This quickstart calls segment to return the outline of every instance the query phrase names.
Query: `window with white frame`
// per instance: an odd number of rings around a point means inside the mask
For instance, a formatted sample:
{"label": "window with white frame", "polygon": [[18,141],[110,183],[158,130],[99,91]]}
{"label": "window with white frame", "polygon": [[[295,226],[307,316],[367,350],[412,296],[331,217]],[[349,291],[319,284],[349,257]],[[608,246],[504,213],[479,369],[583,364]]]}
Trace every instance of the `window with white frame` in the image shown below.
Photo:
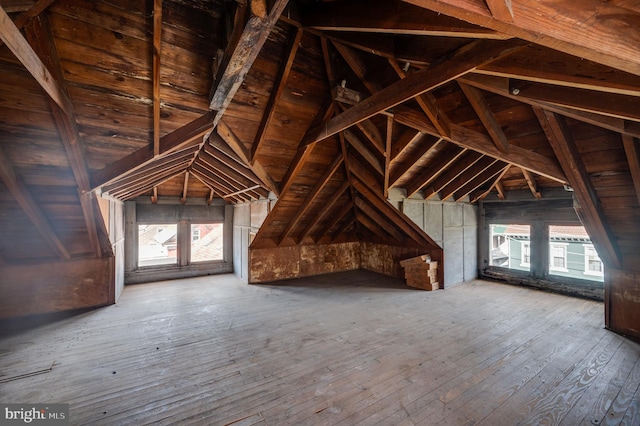
{"label": "window with white frame", "polygon": [[567,258],[567,250],[568,244],[552,243],[550,245],[550,250],[549,254],[550,258],[550,262],[549,269],[552,271],[559,271],[566,272],[568,271]]}
{"label": "window with white frame", "polygon": [[602,262],[597,253],[593,245],[584,245],[585,274],[590,275],[603,276],[603,266]]}

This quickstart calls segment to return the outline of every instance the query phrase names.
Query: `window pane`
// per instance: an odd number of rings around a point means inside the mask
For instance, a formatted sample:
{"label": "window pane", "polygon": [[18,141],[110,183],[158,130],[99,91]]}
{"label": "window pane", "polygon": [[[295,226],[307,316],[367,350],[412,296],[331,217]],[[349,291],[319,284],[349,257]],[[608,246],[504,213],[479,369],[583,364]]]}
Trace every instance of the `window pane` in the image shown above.
{"label": "window pane", "polygon": [[177,264],[177,224],[151,224],[149,225],[138,225],[138,263],[139,267],[173,264]]}
{"label": "window pane", "polygon": [[592,243],[588,234],[583,226],[566,226],[554,225],[549,227],[549,243],[550,247],[549,270],[550,274],[580,279],[603,281],[603,266]]}
{"label": "window pane", "polygon": [[512,269],[526,271],[530,270],[531,257],[530,234],[530,225],[524,225],[513,224],[503,225],[498,225],[490,224],[491,234],[491,258],[490,265]]}
{"label": "window pane", "polygon": [[191,262],[202,262],[218,260],[223,260],[223,223],[216,224],[191,224]]}

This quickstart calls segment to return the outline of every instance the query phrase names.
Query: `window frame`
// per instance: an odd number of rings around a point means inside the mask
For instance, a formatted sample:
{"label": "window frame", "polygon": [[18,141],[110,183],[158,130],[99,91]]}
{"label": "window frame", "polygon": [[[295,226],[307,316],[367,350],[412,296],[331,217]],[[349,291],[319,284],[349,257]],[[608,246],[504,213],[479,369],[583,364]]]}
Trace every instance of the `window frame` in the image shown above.
{"label": "window frame", "polygon": [[[549,257],[548,261],[549,265],[549,273],[556,272],[562,272],[567,273],[569,272],[568,263],[568,250],[569,244],[567,243],[553,242],[549,241]],[[561,248],[563,252],[564,267],[555,266],[553,261],[555,258],[553,253],[554,248]]]}

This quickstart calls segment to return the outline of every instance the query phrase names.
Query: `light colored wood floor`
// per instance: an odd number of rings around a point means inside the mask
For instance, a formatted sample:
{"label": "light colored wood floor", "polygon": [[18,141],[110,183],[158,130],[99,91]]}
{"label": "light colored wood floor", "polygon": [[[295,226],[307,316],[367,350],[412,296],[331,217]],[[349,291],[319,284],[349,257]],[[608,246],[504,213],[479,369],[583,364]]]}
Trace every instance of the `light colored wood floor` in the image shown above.
{"label": "light colored wood floor", "polygon": [[603,304],[478,280],[439,292],[409,290],[399,281],[363,270],[287,282],[283,285],[249,286],[228,275],[128,286],[118,304],[26,330],[6,331],[0,341],[0,379],[48,368],[55,361],[52,372],[0,384],[0,402],[70,402],[72,424],[323,425],[404,425],[623,424],[640,425],[640,346],[603,329]]}

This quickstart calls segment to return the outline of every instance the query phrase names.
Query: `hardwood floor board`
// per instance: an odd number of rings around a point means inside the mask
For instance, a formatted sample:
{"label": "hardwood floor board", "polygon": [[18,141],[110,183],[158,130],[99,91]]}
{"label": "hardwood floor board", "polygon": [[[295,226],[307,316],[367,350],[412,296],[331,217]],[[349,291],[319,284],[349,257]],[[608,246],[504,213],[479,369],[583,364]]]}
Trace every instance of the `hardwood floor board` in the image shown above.
{"label": "hardwood floor board", "polygon": [[616,396],[601,422],[602,425],[612,426],[621,424],[626,425],[634,425],[639,424],[640,414],[640,357],[639,357],[619,392]]}
{"label": "hardwood floor board", "polygon": [[[495,377],[502,377],[498,374],[502,371],[508,371],[509,365],[515,362],[517,366],[527,361],[531,350],[531,359],[536,359],[541,348],[546,349],[547,333],[562,331],[557,325],[563,316],[569,324],[572,318],[568,310],[556,309],[556,315],[543,317],[544,321],[523,326],[518,329],[520,336],[531,337],[527,340],[522,340],[518,333],[506,334],[504,339],[511,340],[510,346],[503,342],[494,342],[494,346],[502,349],[499,355],[479,362],[473,356],[469,356],[469,367],[456,377],[432,389],[415,400],[405,402],[404,410],[409,414],[414,421],[421,421],[426,417],[433,422],[446,417],[447,413],[453,411],[458,407],[462,407],[480,391],[488,386],[492,388]],[[454,364],[462,369],[465,365],[459,362]],[[515,367],[516,374],[523,374],[517,367]],[[504,382],[498,384],[504,387]],[[530,329],[532,334],[527,334]]]}
{"label": "hardwood floor board", "polygon": [[[56,364],[49,373],[0,384],[0,399],[9,402],[40,401],[69,403],[72,424],[110,425],[115,424],[274,425],[359,424],[404,425],[465,422],[486,422],[498,415],[513,420],[529,403],[531,411],[521,418],[523,424],[542,418],[548,404],[532,403],[570,393],[571,403],[563,417],[588,419],[608,405],[612,420],[636,421],[640,348],[603,329],[603,304],[485,281],[474,281],[441,291],[425,292],[406,288],[400,280],[365,271],[353,271],[265,285],[247,285],[228,275],[127,286],[117,305],[9,333],[0,332],[0,374],[5,377]],[[602,370],[592,378],[584,369],[590,367]]]}
{"label": "hardwood floor board", "polygon": [[607,412],[612,405],[614,399],[620,392],[624,383],[629,376],[634,366],[638,360],[638,355],[632,343],[623,340],[619,348],[609,362],[607,368],[598,375],[578,401],[562,420],[561,424],[566,425],[584,424],[595,423],[602,424]]}

